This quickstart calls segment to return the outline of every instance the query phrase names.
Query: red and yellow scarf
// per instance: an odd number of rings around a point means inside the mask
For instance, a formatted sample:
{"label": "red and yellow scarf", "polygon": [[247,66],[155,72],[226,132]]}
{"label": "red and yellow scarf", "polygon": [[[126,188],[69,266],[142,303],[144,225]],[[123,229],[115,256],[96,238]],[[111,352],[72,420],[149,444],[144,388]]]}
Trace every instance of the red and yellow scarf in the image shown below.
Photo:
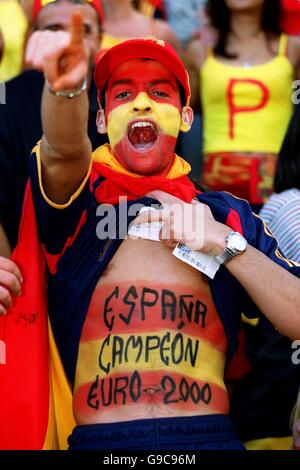
{"label": "red and yellow scarf", "polygon": [[120,196],[127,196],[129,200],[135,200],[145,195],[150,191],[159,189],[166,192],[189,203],[197,193],[193,184],[187,176],[190,172],[191,168],[189,164],[175,153],[172,166],[166,176],[140,176],[125,169],[119,162],[112,152],[109,143],[98,148],[93,154],[93,160],[92,171],[94,175],[93,180],[97,179],[99,175],[106,178],[96,190],[96,198],[99,203],[105,203],[118,204]]}

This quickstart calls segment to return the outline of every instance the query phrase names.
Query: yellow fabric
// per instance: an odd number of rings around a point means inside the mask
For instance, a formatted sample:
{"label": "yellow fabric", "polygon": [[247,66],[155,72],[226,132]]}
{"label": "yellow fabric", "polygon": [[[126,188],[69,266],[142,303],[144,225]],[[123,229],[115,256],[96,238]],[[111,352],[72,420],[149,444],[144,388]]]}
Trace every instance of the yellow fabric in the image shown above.
{"label": "yellow fabric", "polygon": [[[204,153],[231,152],[259,152],[278,153],[292,113],[292,102],[291,98],[294,69],[285,54],[287,42],[287,36],[281,35],[278,55],[266,63],[246,68],[224,64],[215,58],[213,54],[209,54],[200,73],[200,89],[204,118]],[[255,111],[253,108],[263,106]],[[263,98],[267,100],[263,105]],[[249,109],[242,112],[242,108]]]}
{"label": "yellow fabric", "polygon": [[247,450],[291,450],[293,442],[292,443],[292,438],[290,435],[289,437],[271,438],[267,438],[249,441],[245,444]]}
{"label": "yellow fabric", "polygon": [[50,395],[48,428],[43,450],[56,450],[54,449],[65,450],[68,448],[67,439],[76,425],[73,415],[72,406],[72,394],[70,386],[67,380],[55,342],[53,335],[51,326],[48,320],[49,341],[50,351]]}
{"label": "yellow fabric", "polygon": [[[129,39],[133,39],[133,36],[129,37],[117,36],[112,35],[108,33],[104,32],[102,37],[101,44],[101,50],[104,50],[109,49]],[[155,38],[156,36],[157,27],[157,23],[154,19],[152,22],[151,20],[151,26],[152,30],[150,34],[145,37]]]}
{"label": "yellow fabric", "polygon": [[21,71],[22,67],[24,42],[28,24],[24,11],[18,2],[14,0],[2,0],[0,3],[0,29],[2,33],[4,44],[4,48],[2,60],[0,63],[0,81],[6,81],[18,75]]}
{"label": "yellow fabric", "polygon": [[[143,177],[143,175],[138,175],[127,170],[122,166],[112,152],[109,144],[105,144],[94,151],[92,155],[94,162],[104,164],[113,170],[123,174],[137,178]],[[169,179],[173,179],[187,175],[190,173],[191,169],[190,165],[182,158],[175,154],[175,156],[173,164],[166,176]]]}
{"label": "yellow fabric", "polygon": [[[223,377],[225,358],[224,353],[215,348],[209,341],[201,337],[199,352],[193,365],[187,361],[177,364],[173,364],[169,366],[169,371],[175,374],[183,374],[195,380],[206,382],[216,385],[226,390]],[[113,353],[112,349],[113,339],[113,334],[110,344],[107,344],[107,338],[100,339],[82,342],[80,343],[78,356],[85,367],[80,370],[80,379],[76,376],[76,384],[75,389],[82,384],[88,383],[91,376],[99,376],[100,379],[107,377],[106,373],[99,369],[99,359],[101,359],[102,364],[106,366],[110,363]],[[137,363],[134,353],[128,357],[125,364],[121,364],[122,373],[129,374],[138,367],[143,371],[150,371],[161,368],[162,362],[159,349],[151,351],[151,361],[145,360],[142,354]],[[168,344],[172,344],[176,336],[176,332],[172,332],[161,330],[155,334],[161,340],[169,334]],[[143,345],[145,345],[148,333],[139,332],[139,336]],[[122,334],[122,341],[127,344],[131,334]],[[183,334],[184,348],[186,346],[191,337]],[[118,367],[116,363],[114,371],[119,372]],[[194,337],[195,341],[198,338]],[[96,357],[96,360],[91,359]]]}
{"label": "yellow fabric", "polygon": [[254,327],[257,326],[260,320],[260,318],[249,318],[242,313],[242,321],[245,323],[250,325]]}

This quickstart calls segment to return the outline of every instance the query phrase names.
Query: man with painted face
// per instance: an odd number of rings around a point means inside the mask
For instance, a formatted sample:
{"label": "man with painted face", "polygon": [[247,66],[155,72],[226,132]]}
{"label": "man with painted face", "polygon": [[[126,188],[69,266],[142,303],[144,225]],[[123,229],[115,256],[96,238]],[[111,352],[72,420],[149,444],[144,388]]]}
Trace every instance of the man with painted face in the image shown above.
{"label": "man with painted face", "polygon": [[[300,335],[300,319],[296,307],[300,300],[299,267],[283,258],[274,239],[258,217],[253,216],[248,204],[226,193],[198,194],[188,177],[189,165],[173,152],[179,131],[188,131],[192,121],[192,111],[188,105],[190,92],[188,77],[183,65],[169,45],[152,39],[129,40],[111,49],[101,56],[94,73],[100,105],[97,121],[99,131],[108,133],[110,144],[96,149],[91,160],[91,147],[87,134],[87,102],[85,82],[89,54],[84,42],[80,15],[74,15],[71,34],[67,42],[55,34],[47,37],[38,31],[31,40],[27,59],[43,70],[47,77],[42,106],[43,138],[30,159],[30,177],[40,240],[46,257],[48,276],[48,311],[65,372],[73,390],[73,411],[76,425],[69,439],[70,449],[125,450],[156,450],[243,449],[228,417],[228,397],[224,381],[224,371],[236,351],[241,311],[256,317],[264,313],[283,334],[296,338]],[[161,236],[163,243],[142,239],[122,239],[121,234],[135,218],[134,203],[147,206],[159,200],[163,205],[150,219],[162,223]],[[213,280],[173,256],[170,247],[178,241],[206,254],[216,255],[223,264]],[[24,276],[23,290],[30,289],[30,276]],[[140,214],[134,223],[144,223],[149,216]],[[107,231],[101,230],[103,220],[109,226]],[[124,196],[129,204],[124,216]],[[114,204],[116,216],[108,204]]]}

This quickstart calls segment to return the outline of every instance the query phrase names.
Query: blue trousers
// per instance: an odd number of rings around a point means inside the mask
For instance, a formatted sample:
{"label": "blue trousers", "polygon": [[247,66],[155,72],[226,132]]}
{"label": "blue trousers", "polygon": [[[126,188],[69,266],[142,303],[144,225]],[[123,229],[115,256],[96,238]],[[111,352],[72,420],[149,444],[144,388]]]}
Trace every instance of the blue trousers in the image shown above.
{"label": "blue trousers", "polygon": [[238,440],[232,423],[226,415],[216,415],[183,417],[148,419],[102,424],[76,426],[68,440],[70,450],[97,450],[101,451],[120,450],[136,451],[143,450],[245,450],[244,445]]}

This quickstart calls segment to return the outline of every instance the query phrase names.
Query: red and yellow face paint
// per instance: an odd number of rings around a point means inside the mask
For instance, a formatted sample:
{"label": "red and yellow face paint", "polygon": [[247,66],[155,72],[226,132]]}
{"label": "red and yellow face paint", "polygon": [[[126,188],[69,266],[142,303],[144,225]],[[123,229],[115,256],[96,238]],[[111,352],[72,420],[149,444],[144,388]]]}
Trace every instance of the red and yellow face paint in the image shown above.
{"label": "red and yellow face paint", "polygon": [[113,73],[107,85],[105,111],[107,132],[113,150],[120,163],[127,169],[132,172],[144,175],[166,175],[173,162],[176,140],[180,129],[185,130],[182,122],[181,113],[182,107],[178,85],[175,77],[164,65],[152,60],[134,59],[126,62],[119,66]]}

